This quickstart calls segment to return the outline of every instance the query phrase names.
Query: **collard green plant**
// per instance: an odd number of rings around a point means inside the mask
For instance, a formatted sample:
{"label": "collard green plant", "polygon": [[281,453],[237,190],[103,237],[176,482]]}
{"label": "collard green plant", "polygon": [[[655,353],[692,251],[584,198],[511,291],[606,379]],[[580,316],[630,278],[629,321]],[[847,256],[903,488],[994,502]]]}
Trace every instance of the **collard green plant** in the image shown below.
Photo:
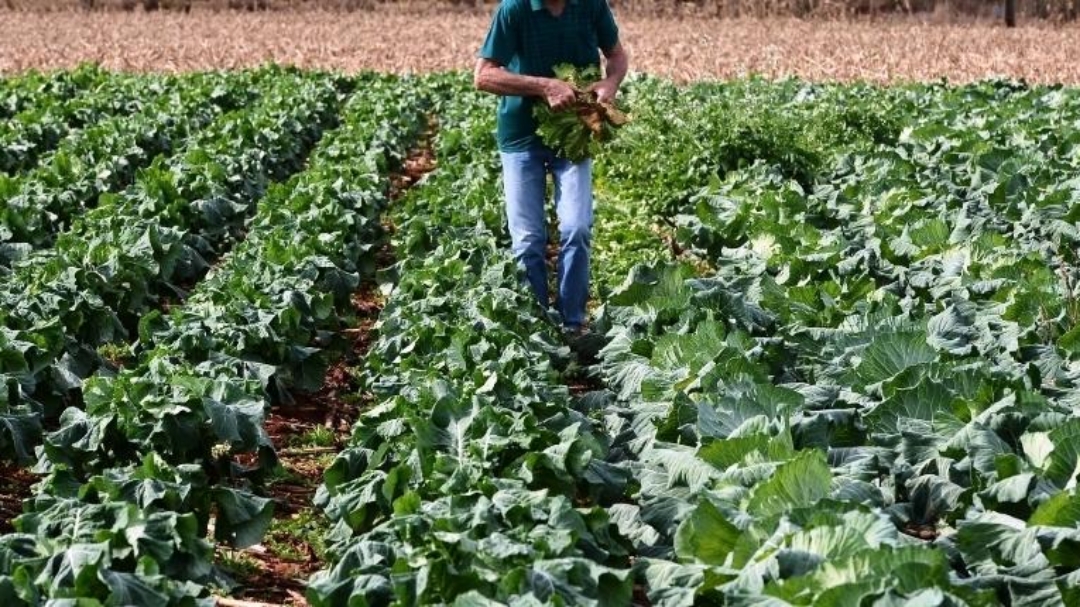
{"label": "collard green plant", "polygon": [[[356,419],[350,441],[327,470],[315,501],[328,515],[326,567],[311,579],[306,595],[312,605],[628,605],[645,597],[653,605],[968,605],[1079,604],[1080,331],[1077,92],[1003,82],[890,88],[750,80],[679,87],[646,77],[626,83],[636,119],[606,146],[597,190],[614,202],[595,266],[606,285],[592,324],[604,346],[591,362],[567,346],[554,319],[536,305],[509,250],[490,106],[460,75],[335,77],[267,67],[250,73],[119,79],[157,91],[131,115],[90,114],[27,169],[0,182],[0,456],[41,475],[11,533],[0,537],[0,604],[22,607],[67,604],[205,607],[232,584],[213,556],[218,541],[240,549],[260,542],[274,513],[263,484],[277,459],[263,426],[267,407],[318,386],[350,315],[352,294],[371,285],[376,253],[391,237],[398,264],[384,275],[385,305],[357,377],[373,401]],[[0,80],[0,115],[30,117],[34,108],[76,107],[107,74],[90,70]],[[437,123],[437,168],[391,205],[391,176],[421,131]],[[582,90],[598,73],[560,73]],[[124,165],[139,165],[101,177],[82,174]]]}
{"label": "collard green plant", "polygon": [[588,90],[589,86],[600,80],[600,69],[595,66],[579,68],[569,64],[561,64],[555,67],[556,77],[568,83],[575,91],[576,101],[565,110],[555,111],[543,102],[534,104],[534,116],[538,125],[537,131],[542,141],[555,152],[557,156],[578,163],[598,154],[604,144],[615,138],[618,129],[628,122],[626,114],[612,103],[598,101],[595,93]]}

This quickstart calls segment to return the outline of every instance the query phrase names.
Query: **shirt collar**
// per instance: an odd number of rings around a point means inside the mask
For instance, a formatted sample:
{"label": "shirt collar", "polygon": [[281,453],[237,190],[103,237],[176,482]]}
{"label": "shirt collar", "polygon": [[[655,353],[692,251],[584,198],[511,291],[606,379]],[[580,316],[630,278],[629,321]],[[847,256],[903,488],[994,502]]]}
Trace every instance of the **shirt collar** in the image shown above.
{"label": "shirt collar", "polygon": [[[530,0],[531,8],[534,11],[538,11],[544,8],[543,4],[543,0]],[[578,2],[578,0],[568,0],[568,3],[576,5]]]}

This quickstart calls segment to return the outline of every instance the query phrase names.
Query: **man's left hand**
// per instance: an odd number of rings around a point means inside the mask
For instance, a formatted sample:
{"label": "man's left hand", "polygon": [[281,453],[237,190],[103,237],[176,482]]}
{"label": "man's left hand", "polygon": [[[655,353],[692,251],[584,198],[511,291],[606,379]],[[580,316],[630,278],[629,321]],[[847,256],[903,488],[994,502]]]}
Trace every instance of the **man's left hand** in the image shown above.
{"label": "man's left hand", "polygon": [[613,103],[618,91],[618,84],[606,79],[590,85],[588,89],[589,92],[596,92],[598,103]]}

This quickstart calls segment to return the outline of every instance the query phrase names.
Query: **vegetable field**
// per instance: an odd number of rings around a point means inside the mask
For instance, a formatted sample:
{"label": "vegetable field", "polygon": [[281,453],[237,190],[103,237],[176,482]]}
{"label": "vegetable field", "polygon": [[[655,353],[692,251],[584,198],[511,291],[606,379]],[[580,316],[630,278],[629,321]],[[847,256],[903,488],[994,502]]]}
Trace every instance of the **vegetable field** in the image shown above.
{"label": "vegetable field", "polygon": [[[0,539],[0,605],[210,607],[221,597],[258,596],[237,556],[265,549],[283,517],[279,486],[287,450],[267,431],[270,417],[300,406],[347,360],[348,432],[331,439],[302,540],[315,547],[301,600],[315,607],[398,605],[1080,605],[1080,280],[1080,90],[1007,81],[882,87],[749,79],[682,86],[640,75],[626,84],[620,101],[630,119],[594,159],[593,340],[569,348],[555,323],[534,303],[509,253],[494,135],[495,98],[474,92],[466,75],[353,76],[271,67],[243,71],[131,76],[87,68],[0,79],[0,469],[34,483],[0,501],[22,504]],[[382,309],[357,354],[360,293]],[[422,177],[413,170],[418,155],[431,158]]]}

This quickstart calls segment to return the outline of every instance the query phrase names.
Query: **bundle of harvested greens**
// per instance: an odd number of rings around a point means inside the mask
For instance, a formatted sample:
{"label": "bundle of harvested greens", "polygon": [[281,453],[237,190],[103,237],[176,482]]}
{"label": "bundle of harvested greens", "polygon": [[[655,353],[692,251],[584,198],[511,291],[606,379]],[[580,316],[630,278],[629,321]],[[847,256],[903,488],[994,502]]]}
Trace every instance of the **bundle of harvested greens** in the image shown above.
{"label": "bundle of harvested greens", "polygon": [[534,113],[538,126],[538,133],[542,141],[559,156],[574,162],[579,162],[595,155],[599,150],[601,143],[609,141],[615,136],[616,130],[628,121],[628,117],[613,104],[598,102],[595,93],[586,91],[590,85],[600,80],[600,69],[594,65],[581,70],[570,64],[560,64],[554,68],[556,77],[570,84],[576,90],[576,103],[565,111],[554,111],[545,103],[535,103]]}

